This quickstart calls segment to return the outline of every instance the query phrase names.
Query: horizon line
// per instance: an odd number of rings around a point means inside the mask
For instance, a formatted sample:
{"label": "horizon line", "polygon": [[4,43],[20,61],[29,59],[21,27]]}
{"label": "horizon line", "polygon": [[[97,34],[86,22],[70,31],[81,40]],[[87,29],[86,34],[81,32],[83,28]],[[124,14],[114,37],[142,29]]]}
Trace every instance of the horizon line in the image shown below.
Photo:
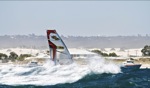
{"label": "horizon line", "polygon": [[[83,35],[64,35],[60,34],[60,36],[68,37],[72,37],[70,36],[75,37],[117,37],[122,36],[123,37],[132,36],[136,37],[134,36],[139,37],[150,37],[150,34],[146,34],[144,35],[140,34],[132,35],[85,35],[87,36]],[[32,34],[6,34],[0,35],[1,36],[46,36],[46,33],[45,35],[30,33]]]}

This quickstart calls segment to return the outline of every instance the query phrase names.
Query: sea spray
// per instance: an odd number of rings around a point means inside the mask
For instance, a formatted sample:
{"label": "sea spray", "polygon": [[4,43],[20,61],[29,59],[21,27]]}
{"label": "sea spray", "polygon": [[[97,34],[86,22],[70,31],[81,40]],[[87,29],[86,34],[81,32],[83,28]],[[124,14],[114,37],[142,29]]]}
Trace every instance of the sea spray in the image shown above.
{"label": "sea spray", "polygon": [[85,59],[89,62],[88,63],[84,65],[80,65],[76,63],[75,63],[68,65],[54,65],[54,62],[49,60],[42,66],[29,67],[19,66],[14,66],[10,65],[0,66],[0,83],[4,84],[15,85],[52,85],[68,83],[72,83],[77,81],[81,79],[87,75],[90,74],[98,74],[107,73],[111,73],[115,74],[120,72],[120,68],[116,65],[112,63],[106,63],[106,61],[102,58],[97,56],[95,57]]}
{"label": "sea spray", "polygon": [[93,71],[95,73],[99,73],[97,74],[104,73],[111,73],[115,74],[120,72],[121,71],[119,66],[114,64],[115,63],[110,62],[106,62],[104,58],[103,60],[103,58],[98,56],[95,56],[89,59],[89,64],[88,65],[92,72]]}

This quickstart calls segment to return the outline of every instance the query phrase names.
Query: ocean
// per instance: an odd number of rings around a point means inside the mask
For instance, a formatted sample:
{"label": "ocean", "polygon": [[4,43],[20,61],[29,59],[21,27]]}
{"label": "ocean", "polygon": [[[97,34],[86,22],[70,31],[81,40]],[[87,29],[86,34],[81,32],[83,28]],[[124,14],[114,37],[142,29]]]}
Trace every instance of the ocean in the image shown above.
{"label": "ocean", "polygon": [[48,61],[42,66],[31,67],[25,66],[15,65],[11,64],[7,65],[1,65],[0,68],[0,88],[150,88],[150,69],[142,69],[131,71],[126,71],[122,72],[120,68],[120,66],[110,62],[105,62],[105,60],[101,58],[97,58],[88,59],[89,64],[80,65],[76,63],[74,63],[70,65],[54,65],[54,63],[50,61]]}

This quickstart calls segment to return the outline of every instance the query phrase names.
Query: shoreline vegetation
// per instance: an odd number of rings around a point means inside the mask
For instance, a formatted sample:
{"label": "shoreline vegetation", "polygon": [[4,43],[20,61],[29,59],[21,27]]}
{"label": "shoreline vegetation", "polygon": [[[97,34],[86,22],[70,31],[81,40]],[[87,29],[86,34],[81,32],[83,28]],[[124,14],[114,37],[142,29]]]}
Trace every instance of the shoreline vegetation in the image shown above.
{"label": "shoreline vegetation", "polygon": [[[44,65],[42,64],[46,63],[47,59],[41,58],[31,57],[34,59],[27,59],[20,61],[12,61],[14,62],[11,61],[4,63],[1,62],[0,65],[5,65],[9,64],[18,65],[26,65],[32,61],[36,61],[39,63],[37,64]],[[134,62],[137,63],[142,64],[141,68],[145,69],[146,68],[150,69],[150,57],[142,57],[144,58],[141,57],[137,58],[137,56],[135,60],[134,58]],[[105,62],[108,63],[113,63],[117,65],[120,65],[127,60],[127,58],[125,59],[111,59],[107,57],[108,58],[105,57],[101,57],[104,58]],[[80,58],[76,59],[73,58],[75,63],[79,64],[80,65],[86,65],[86,63],[87,63],[85,59]]]}
{"label": "shoreline vegetation", "polygon": [[[49,51],[47,50],[28,49],[24,48],[9,48],[5,49],[0,49],[0,65],[5,64],[9,64],[9,63],[17,65],[17,64],[21,65],[22,64],[27,64],[33,60],[36,60],[38,63],[42,64],[46,62],[50,57],[49,55]],[[118,50],[116,54],[116,52],[111,52],[116,50],[114,49],[110,49],[110,51],[94,49],[95,50],[89,50],[89,52],[92,52],[98,55],[100,55],[100,57],[104,58],[106,62],[111,62],[117,64],[121,64],[125,61],[131,57],[131,58],[133,58],[135,63],[139,63],[143,65],[142,66],[150,68],[150,46],[146,45],[143,49],[141,48],[137,53],[137,49],[133,50],[132,52],[130,51],[130,55],[133,52],[134,56],[133,55],[131,56],[129,55],[129,50],[124,50],[122,51]],[[75,59],[74,57],[74,61],[78,63],[82,63],[83,62],[84,64],[84,60],[80,59],[80,54],[78,59]],[[125,56],[121,56],[119,55],[120,51],[122,55],[123,55]],[[76,52],[80,53],[77,51],[76,51]],[[80,52],[80,49],[79,50]]]}

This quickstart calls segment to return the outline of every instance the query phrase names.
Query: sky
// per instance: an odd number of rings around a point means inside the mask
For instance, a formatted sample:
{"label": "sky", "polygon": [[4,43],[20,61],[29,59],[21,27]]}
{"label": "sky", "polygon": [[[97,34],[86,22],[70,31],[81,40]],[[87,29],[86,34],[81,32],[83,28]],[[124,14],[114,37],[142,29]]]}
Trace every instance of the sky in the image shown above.
{"label": "sky", "polygon": [[54,29],[61,35],[68,36],[116,36],[121,35],[125,36],[136,35],[140,34],[141,35],[146,35],[146,34],[150,35],[150,1],[0,1],[0,35],[26,35],[31,34],[42,35],[46,35],[46,30],[49,29]]}

